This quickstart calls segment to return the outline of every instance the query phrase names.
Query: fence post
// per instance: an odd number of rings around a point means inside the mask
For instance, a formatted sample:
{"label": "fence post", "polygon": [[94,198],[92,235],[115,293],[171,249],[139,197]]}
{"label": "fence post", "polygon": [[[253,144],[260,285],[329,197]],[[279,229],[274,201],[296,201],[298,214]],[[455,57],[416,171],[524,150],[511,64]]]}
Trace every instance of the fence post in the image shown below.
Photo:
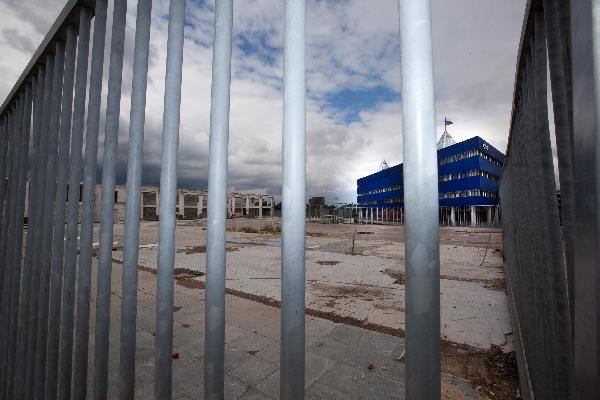
{"label": "fence post", "polygon": [[305,371],[305,224],[306,128],[306,93],[305,70],[306,34],[306,7],[305,0],[286,0],[284,14],[284,82],[282,158],[283,164],[282,205],[282,227],[281,340],[280,398],[286,400],[304,399]]}
{"label": "fence post", "polygon": [[76,77],[73,110],[73,122],[70,147],[70,155],[66,242],[64,246],[64,283],[62,297],[62,309],[58,385],[58,399],[63,400],[70,400],[71,392],[74,315],[77,251],[79,216],[80,187],[82,174],[82,150],[85,115],[86,94],[89,48],[91,11],[86,7],[82,7],[79,16],[79,34],[77,52]]}
{"label": "fence post", "polygon": [[206,281],[204,368],[204,377],[205,399],[224,399],[225,300],[226,252],[226,219],[227,173],[231,67],[233,8],[233,0],[223,0],[215,3],[214,35],[211,100],[211,122],[209,152],[208,209],[206,259],[207,272]]}
{"label": "fence post", "polygon": [[35,399],[33,391],[35,376],[37,332],[39,328],[38,316],[37,312],[40,300],[39,291],[40,285],[41,265],[39,261],[40,257],[40,249],[44,227],[44,207],[46,195],[44,185],[47,160],[48,156],[48,141],[49,137],[48,130],[43,127],[48,127],[53,94],[52,87],[52,79],[54,68],[54,55],[50,54],[46,58],[43,81],[43,97],[40,110],[41,117],[39,153],[38,162],[39,167],[34,176],[34,184],[37,189],[36,202],[32,223],[35,223],[32,227],[31,264],[32,283],[30,303],[29,330],[27,346],[29,350],[27,365],[27,371],[25,383],[25,398],[29,400]]}
{"label": "fence post", "polygon": [[169,17],[164,104],[161,167],[160,192],[160,211],[158,257],[156,311],[156,343],[155,366],[155,383],[154,390],[156,399],[170,400],[172,396],[172,360],[171,356],[173,335],[173,313],[175,240],[177,172],[182,72],[185,16],[186,0],[171,0],[169,10]]}
{"label": "fence post", "polygon": [[33,91],[32,98],[32,112],[33,118],[32,125],[32,147],[30,171],[29,192],[28,217],[22,284],[18,321],[17,354],[20,354],[16,359],[15,372],[14,399],[19,400],[24,399],[28,360],[33,349],[27,346],[31,330],[29,316],[32,311],[30,306],[31,302],[34,269],[31,262],[33,253],[32,245],[36,211],[34,207],[38,204],[39,186],[35,185],[35,177],[40,166],[39,161],[39,150],[41,131],[41,118],[43,99],[44,69],[41,65],[37,71],[37,75],[34,76],[32,86]]}
{"label": "fence post", "polygon": [[14,242],[16,205],[17,199],[20,156],[19,149],[23,140],[20,134],[21,129],[24,100],[22,94],[18,94],[14,104],[12,130],[12,140],[10,148],[11,155],[8,179],[7,197],[2,222],[4,228],[2,232],[1,257],[4,261],[2,279],[1,307],[2,323],[3,329],[0,336],[1,340],[2,375],[0,396],[6,399],[10,393],[11,380],[10,371],[10,357],[12,350],[10,346],[12,304],[13,296],[16,296],[14,281],[16,273],[16,266],[12,261]]}
{"label": "fence post", "polygon": [[402,83],[402,125],[404,145],[404,196],[406,212],[406,396],[408,400],[441,398],[440,370],[440,307],[439,290],[440,286],[438,228],[438,183],[433,77],[431,7],[429,0],[399,0]]}
{"label": "fence post", "polygon": [[54,210],[56,193],[57,154],[61,121],[60,108],[62,101],[62,95],[64,68],[65,43],[57,40],[55,48],[55,58],[52,88],[52,101],[49,106],[50,120],[48,136],[48,158],[45,168],[43,222],[43,228],[41,244],[41,258],[39,259],[40,277],[38,312],[38,326],[35,353],[36,359],[34,381],[34,399],[43,398],[46,374],[49,304],[49,287],[53,229],[55,218]]}
{"label": "fence post", "polygon": [[90,301],[94,210],[99,126],[106,28],[107,8],[107,0],[96,0],[93,42],[88,100],[87,124],[85,145],[81,227],[80,240],[80,248],[77,302],[77,314],[75,340],[73,396],[74,400],[85,400],[87,396],[87,380]]}
{"label": "fence post", "polygon": [[51,265],[49,317],[48,335],[46,371],[46,400],[55,400],[57,395],[58,366],[62,296],[63,265],[65,218],[65,210],[67,187],[68,167],[71,127],[76,49],[77,36],[74,26],[68,26],[67,32],[65,64],[62,99],[60,132],[57,163],[57,183],[55,201],[55,213],[53,235]]}
{"label": "fence post", "polygon": [[144,131],[147,81],[152,4],[152,0],[139,0],[137,10],[132,85],[129,136],[126,194],[125,227],[123,257],[122,282],[121,328],[119,378],[119,395],[122,400],[134,398],[135,388],[136,325],[137,307],[138,268],[141,182]]}
{"label": "fence post", "polygon": [[600,382],[598,378],[600,371],[600,272],[598,268],[600,260],[600,188],[600,7],[600,0],[571,0],[570,7],[572,35],[571,39],[573,88],[572,95],[574,108],[573,113],[575,206],[575,251],[575,317],[574,330],[575,384],[574,399],[588,400],[600,398]]}
{"label": "fence post", "polygon": [[[17,360],[22,360],[20,354],[17,353],[17,344],[22,342],[19,336],[19,317],[23,310],[20,306],[21,300],[25,294],[21,292],[21,280],[26,276],[22,272],[22,255],[24,218],[26,186],[29,162],[28,158],[29,154],[29,146],[31,130],[32,106],[32,90],[34,90],[35,79],[25,87],[24,102],[20,134],[22,142],[21,148],[16,150],[20,153],[17,200],[16,199],[15,227],[15,231],[13,235],[15,239],[12,258],[15,270],[15,278],[13,281],[14,289],[16,293],[13,297],[11,303],[11,319],[9,343],[10,347],[8,373],[9,385],[7,385],[7,398],[13,397],[13,391],[21,381],[22,375],[17,375],[21,363],[17,364]],[[18,391],[23,390],[20,387]]]}

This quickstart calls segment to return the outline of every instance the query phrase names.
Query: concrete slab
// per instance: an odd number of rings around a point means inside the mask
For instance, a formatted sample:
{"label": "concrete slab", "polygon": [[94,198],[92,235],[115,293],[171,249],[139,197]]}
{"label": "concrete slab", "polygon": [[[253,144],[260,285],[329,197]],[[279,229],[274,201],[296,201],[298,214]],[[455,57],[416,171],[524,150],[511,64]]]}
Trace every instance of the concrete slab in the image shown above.
{"label": "concrete slab", "polygon": [[[307,238],[314,250],[307,251],[307,306],[327,319],[306,315],[306,359],[307,399],[353,399],[404,398],[405,363],[397,360],[404,348],[403,338],[373,331],[404,327],[404,286],[402,281],[403,261],[401,253],[387,254],[401,249],[401,229],[397,227],[363,227],[373,232],[374,239],[361,238],[359,242],[364,255],[345,254],[351,231],[338,232],[339,227],[317,227],[309,225],[308,231],[325,232],[325,236],[312,236]],[[238,249],[228,252],[228,286],[236,295],[226,295],[226,399],[275,399],[279,392],[279,365],[280,309],[265,304],[280,297],[280,248],[271,246],[236,245]],[[493,232],[490,244],[486,242],[488,234],[467,231],[463,234],[471,239],[470,246],[457,246],[448,232],[442,232],[446,247],[441,251],[451,268],[442,269],[448,276],[441,280],[442,331],[447,340],[486,349],[492,344],[510,342],[510,325],[503,292],[490,284],[498,275],[498,255],[487,253],[483,267],[478,268],[486,246],[493,250],[499,235]],[[202,286],[205,253],[184,250],[203,245],[206,235],[200,224],[183,224],[177,224],[177,248],[183,251],[176,254],[177,266],[191,280],[175,284],[174,333],[174,350],[180,352],[180,359],[173,360],[174,399],[202,398],[203,387],[204,293]],[[141,230],[142,243],[147,245],[140,252],[144,268],[139,272],[138,307],[138,333],[136,371],[136,399],[153,397],[155,302],[156,223],[143,223]],[[118,372],[121,264],[113,265],[113,296],[111,304],[110,396],[118,394]],[[442,381],[443,399],[485,398],[464,380],[447,375]],[[92,298],[92,335],[90,341],[90,382],[92,377],[93,355],[94,298]],[[334,322],[346,321],[369,324],[371,330]],[[273,236],[235,233],[248,238],[268,239]],[[122,227],[115,227],[115,239],[122,240]],[[463,251],[476,261],[460,259]],[[122,251],[114,250],[114,258],[122,258]],[[95,278],[92,293],[95,297]]]}
{"label": "concrete slab", "polygon": [[[314,250],[307,252],[306,271],[307,307],[313,310],[376,325],[387,328],[405,330],[404,305],[403,262],[388,257],[347,255]],[[477,265],[486,249],[472,247],[442,246],[448,258],[443,260],[442,275],[452,279],[441,279],[441,322],[443,338],[451,341],[487,350],[492,345],[504,347],[508,351],[512,350],[511,328],[506,293],[490,286],[497,280],[501,280],[501,260],[498,255],[490,253],[484,266]],[[227,288],[260,297],[270,301],[280,301],[281,296],[280,275],[280,248],[268,246],[246,246],[227,254]],[[176,267],[205,273],[205,253],[176,253]],[[236,321],[246,329],[260,332],[266,336],[279,337],[279,328],[276,324],[262,325],[246,318],[248,314],[227,316],[229,320]],[[140,252],[140,265],[153,269],[157,254],[156,249],[142,248]],[[384,245],[382,252],[390,251],[389,247],[402,248],[399,243]],[[122,252],[113,252],[116,259],[122,258]],[[196,281],[205,282],[205,276],[197,276]]]}

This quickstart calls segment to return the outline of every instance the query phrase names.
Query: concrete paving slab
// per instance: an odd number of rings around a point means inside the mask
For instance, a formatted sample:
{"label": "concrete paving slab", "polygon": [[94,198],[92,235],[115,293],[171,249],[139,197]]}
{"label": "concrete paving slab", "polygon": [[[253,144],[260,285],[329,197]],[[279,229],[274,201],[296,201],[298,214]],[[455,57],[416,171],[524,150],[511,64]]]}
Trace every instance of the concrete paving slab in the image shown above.
{"label": "concrete paving slab", "polygon": [[[371,239],[368,250],[359,255],[322,251],[345,239],[315,237],[310,240],[324,246],[306,252],[306,269],[307,307],[313,310],[386,328],[404,330],[404,249],[402,243]],[[496,287],[503,279],[501,254],[495,249],[452,245],[441,245],[442,268],[441,291],[441,320],[443,339],[484,349],[493,345],[503,347],[507,352],[512,350],[511,328],[506,295]],[[255,246],[245,245],[227,253],[227,288],[263,298],[267,301],[280,301],[280,248],[271,246]],[[279,337],[279,328],[277,324],[256,324],[244,311],[242,316],[228,313],[228,321],[236,321],[245,329],[258,332],[270,337]],[[205,273],[205,253],[176,253],[176,268],[195,270],[201,275]],[[140,264],[147,268],[154,268],[157,252],[155,247],[140,249]],[[114,251],[115,259],[122,259],[122,252]],[[205,276],[197,276],[196,281],[205,282]]]}
{"label": "concrete paving slab", "polygon": [[[387,272],[383,267],[398,268],[402,261],[376,254],[377,248],[383,246],[398,247],[397,230],[389,227],[366,227],[377,233],[378,240],[361,239],[365,251],[371,251],[373,255],[353,256],[340,251],[323,251],[324,248],[341,249],[349,239],[347,234],[336,236],[335,230],[325,227],[328,237],[310,237],[308,241],[319,248],[307,251],[307,305],[330,319],[306,315],[306,357],[307,399],[356,399],[403,398],[404,391],[405,363],[396,360],[404,349],[403,338],[335,322],[347,318],[354,324],[361,321],[385,328],[403,327],[404,286],[398,276]],[[226,376],[226,399],[276,399],[279,394],[279,308],[260,303],[265,299],[279,300],[280,248],[274,247],[241,246],[228,254],[228,274],[227,287],[236,290],[244,288],[251,297],[226,294],[226,309],[227,317],[225,358]],[[498,337],[489,334],[502,324],[503,292],[486,286],[486,282],[459,280],[441,279],[442,303],[442,320],[447,321],[445,333],[447,338],[457,338],[458,343],[478,337],[483,349],[492,342],[510,341],[510,330]],[[203,373],[204,291],[201,284],[184,285],[177,282],[175,286],[174,335],[174,351],[180,352],[180,359],[173,360],[174,398],[183,400],[203,397]],[[136,370],[136,398],[144,399],[153,397],[154,363],[154,342],[156,277],[153,271],[157,248],[151,245],[141,250],[152,263],[139,272],[138,331]],[[111,303],[110,384],[110,397],[118,393],[118,370],[120,307],[120,277],[122,265],[115,263],[113,267],[113,297]],[[453,377],[442,380],[444,399],[484,398],[463,380]],[[176,247],[196,246],[206,238],[199,224],[180,227],[178,222]],[[205,253],[181,252],[176,257],[201,272]],[[90,352],[90,382],[93,375],[93,361],[94,289],[92,297]],[[152,240],[157,226],[146,226],[142,223],[142,239]],[[474,263],[457,266],[455,275],[468,275]],[[494,277],[493,265],[489,271],[483,271],[477,279]],[[485,248],[473,243],[473,249],[483,254]],[[193,276],[192,282],[203,282],[204,276]],[[447,253],[448,260],[457,256],[451,248]],[[479,240],[484,244],[486,236],[481,234]],[[117,259],[122,253],[117,250],[113,253]]]}
{"label": "concrete paving slab", "polygon": [[232,371],[232,375],[236,377],[241,381],[249,385],[254,386],[261,382],[278,369],[278,366],[263,360],[253,355],[244,361],[240,362]]}

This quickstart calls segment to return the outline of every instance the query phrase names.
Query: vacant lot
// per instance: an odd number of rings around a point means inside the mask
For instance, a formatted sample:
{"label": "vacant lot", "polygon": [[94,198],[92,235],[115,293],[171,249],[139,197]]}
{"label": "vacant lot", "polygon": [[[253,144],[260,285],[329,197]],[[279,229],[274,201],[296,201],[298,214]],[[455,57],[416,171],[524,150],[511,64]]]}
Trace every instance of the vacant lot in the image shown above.
{"label": "vacant lot", "polygon": [[[404,257],[403,226],[308,224],[306,242],[306,302],[309,321],[307,328],[307,398],[346,398],[346,391],[358,393],[356,388],[349,390],[348,379],[369,392],[355,398],[402,398],[404,373],[404,362],[398,359],[404,344]],[[512,347],[512,336],[502,269],[501,231],[443,227],[440,232],[441,280],[441,327],[443,343],[442,368],[445,373],[443,383],[446,398],[514,398],[516,390],[516,373]],[[280,237],[278,220],[237,219],[229,221],[227,251],[228,324],[253,335],[244,335],[245,351],[228,339],[227,348],[245,356],[232,365],[230,381],[242,385],[230,398],[244,398],[255,392],[268,399],[277,397],[280,284]],[[203,297],[206,267],[205,260],[206,229],[202,221],[177,221],[176,292],[184,296],[176,305],[175,320],[180,312],[192,320],[175,326],[175,338],[194,342],[193,358],[201,359],[203,330]],[[141,279],[141,298],[146,301],[148,317],[140,317],[140,334],[153,333],[153,285],[157,256],[157,222],[142,222],[140,258]],[[115,296],[119,297],[122,253],[122,225],[116,225],[115,232],[113,287]],[[342,347],[361,344],[366,347],[359,361]],[[249,378],[235,368],[243,368],[254,373],[258,369],[265,372]],[[311,325],[319,326],[318,334],[310,335]],[[117,312],[120,304],[117,298],[111,307]],[[370,345],[382,341],[381,347]],[[255,310],[250,313],[237,308]],[[331,376],[339,376],[338,383]],[[325,357],[313,362],[314,357]]]}

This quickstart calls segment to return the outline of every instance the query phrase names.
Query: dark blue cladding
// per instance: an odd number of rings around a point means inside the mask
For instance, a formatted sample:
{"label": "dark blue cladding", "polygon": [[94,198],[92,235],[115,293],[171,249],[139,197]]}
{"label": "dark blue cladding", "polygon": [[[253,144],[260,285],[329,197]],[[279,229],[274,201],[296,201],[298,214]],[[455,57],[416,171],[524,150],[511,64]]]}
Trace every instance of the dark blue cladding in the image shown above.
{"label": "dark blue cladding", "polygon": [[[505,156],[481,137],[474,137],[438,150],[438,165],[440,206],[460,206],[497,205],[499,200],[498,195],[498,185]],[[403,207],[403,165],[401,164],[364,177],[357,180],[357,202],[360,207]]]}

